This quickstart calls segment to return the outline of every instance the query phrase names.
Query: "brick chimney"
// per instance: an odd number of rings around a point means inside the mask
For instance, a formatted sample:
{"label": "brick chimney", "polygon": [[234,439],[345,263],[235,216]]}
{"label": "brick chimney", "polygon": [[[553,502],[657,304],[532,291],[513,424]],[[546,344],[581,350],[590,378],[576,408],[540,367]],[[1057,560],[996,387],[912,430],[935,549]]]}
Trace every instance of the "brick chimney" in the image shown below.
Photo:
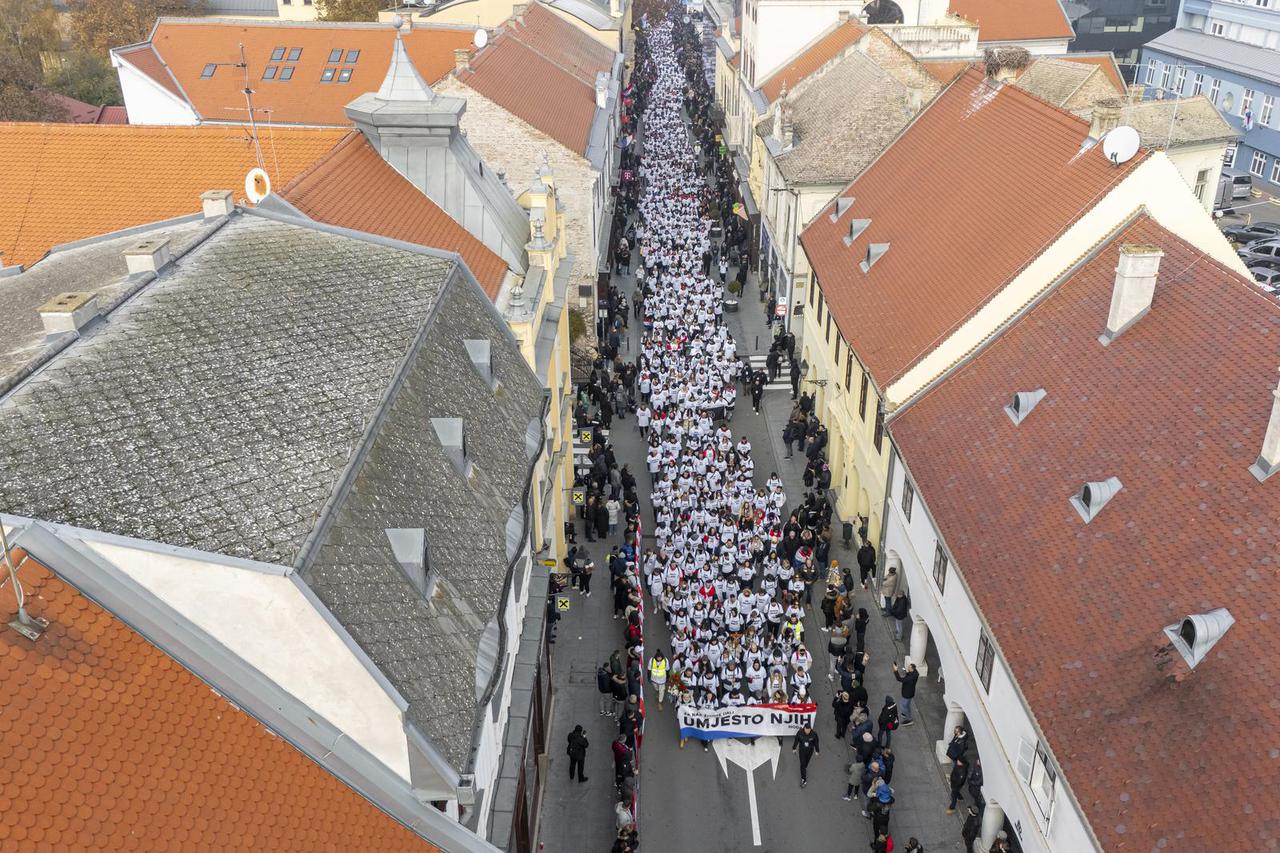
{"label": "brick chimney", "polygon": [[1011,82],[1019,76],[1020,72],[1030,64],[1030,54],[1025,48],[1017,47],[995,47],[986,49],[984,56],[984,63],[987,76],[996,83]]}
{"label": "brick chimney", "polygon": [[201,194],[203,219],[207,220],[230,215],[235,208],[232,191],[228,190],[209,190]]}
{"label": "brick chimney", "polygon": [[1101,99],[1095,102],[1093,108],[1089,136],[1095,140],[1100,139],[1108,132],[1120,125],[1124,103],[1122,97]]}
{"label": "brick chimney", "polygon": [[1280,386],[1272,391],[1273,401],[1269,419],[1260,454],[1256,462],[1249,469],[1256,479],[1263,481],[1280,469]]}
{"label": "brick chimney", "polygon": [[158,272],[166,266],[172,259],[170,243],[168,238],[163,239],[145,240],[130,247],[123,252],[129,275],[149,272]]}
{"label": "brick chimney", "polygon": [[85,292],[66,292],[57,295],[38,309],[47,336],[53,336],[69,332],[78,332],[100,315],[96,294]]}
{"label": "brick chimney", "polygon": [[470,56],[470,48],[458,48],[454,50],[455,70],[460,73],[469,70]]}
{"label": "brick chimney", "polygon": [[1110,308],[1105,330],[1098,340],[1107,346],[1151,309],[1155,287],[1163,252],[1157,245],[1126,244],[1121,246]]}

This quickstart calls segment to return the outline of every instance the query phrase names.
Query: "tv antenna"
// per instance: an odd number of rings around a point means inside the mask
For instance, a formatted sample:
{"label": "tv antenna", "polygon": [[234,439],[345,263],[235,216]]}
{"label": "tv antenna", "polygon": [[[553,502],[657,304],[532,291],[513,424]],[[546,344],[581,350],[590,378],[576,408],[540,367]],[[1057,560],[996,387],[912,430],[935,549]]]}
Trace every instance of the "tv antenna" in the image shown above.
{"label": "tv antenna", "polygon": [[1140,143],[1140,137],[1137,131],[1131,126],[1121,125],[1108,132],[1103,138],[1103,152],[1107,159],[1117,166],[1127,162],[1137,153]]}
{"label": "tv antenna", "polygon": [[250,87],[249,69],[243,43],[239,43],[240,58],[238,62],[210,63],[217,67],[229,67],[242,69],[244,74],[244,86],[242,90],[245,97],[246,106],[250,127],[250,135],[254,145],[258,168],[265,169],[265,163],[259,139],[252,97],[255,91]]}
{"label": "tv antenna", "polygon": [[14,594],[18,609],[16,617],[8,623],[10,627],[31,641],[38,640],[48,626],[48,621],[40,617],[32,617],[25,608],[25,597],[11,555],[4,524],[0,520],[0,546],[3,550],[2,559],[8,571],[14,590]]}

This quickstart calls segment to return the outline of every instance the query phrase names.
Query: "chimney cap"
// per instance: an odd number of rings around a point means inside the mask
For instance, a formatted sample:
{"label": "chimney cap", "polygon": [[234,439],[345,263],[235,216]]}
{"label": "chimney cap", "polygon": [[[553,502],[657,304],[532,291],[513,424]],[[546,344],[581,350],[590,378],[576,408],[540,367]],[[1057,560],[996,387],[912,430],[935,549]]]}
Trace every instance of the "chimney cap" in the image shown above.
{"label": "chimney cap", "polygon": [[235,209],[232,190],[207,190],[201,194],[203,218],[207,220],[228,215]]}
{"label": "chimney cap", "polygon": [[140,241],[125,249],[122,253],[125,259],[129,275],[147,272],[158,272],[171,261],[170,240],[166,237],[157,237]]}
{"label": "chimney cap", "polygon": [[54,336],[69,332],[78,332],[99,316],[99,311],[96,294],[90,292],[72,291],[58,294],[37,309],[47,336]]}

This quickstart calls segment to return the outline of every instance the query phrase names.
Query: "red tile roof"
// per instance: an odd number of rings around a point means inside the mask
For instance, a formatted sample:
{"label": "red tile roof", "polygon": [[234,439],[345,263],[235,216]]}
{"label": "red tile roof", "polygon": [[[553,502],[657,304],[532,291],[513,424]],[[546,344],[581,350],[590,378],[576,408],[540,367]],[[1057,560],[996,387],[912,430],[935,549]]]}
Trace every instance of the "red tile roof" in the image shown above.
{"label": "red tile roof", "polygon": [[63,95],[51,93],[51,97],[63,106],[68,111],[68,118],[70,122],[80,124],[127,124],[127,115],[125,107],[108,105],[98,106],[91,104]]}
{"label": "red tile roof", "polygon": [[[243,44],[255,107],[274,124],[350,126],[343,109],[351,100],[380,86],[389,66],[396,30],[390,25],[259,22],[243,20],[160,19],[149,44],[116,53],[190,103],[203,120],[245,122],[244,71],[233,67],[218,67],[208,79],[201,76],[207,63],[238,62]],[[471,46],[473,29],[416,24],[402,36],[410,58],[427,83],[435,83],[455,67],[453,49]],[[321,82],[322,72],[330,68],[351,70],[350,82]],[[280,80],[280,68],[295,68],[289,81]],[[298,61],[288,62],[288,49],[301,49]],[[262,79],[268,66],[277,69],[275,80]],[[272,60],[272,53],[282,47],[286,51],[284,60]],[[342,62],[330,63],[330,54],[341,50]],[[345,62],[351,51],[360,51],[355,62]]]}
{"label": "red tile roof", "polygon": [[[0,849],[36,851],[350,850],[417,851],[436,850],[321,767],[221,697],[180,664],[34,561],[25,559],[19,570],[29,612],[51,622],[41,638],[33,642],[0,625],[0,690],[4,698],[0,736]],[[0,615],[6,623],[17,611],[7,573],[0,585]]]}
{"label": "red tile roof", "polygon": [[[32,264],[54,246],[152,222],[199,212],[201,192],[212,189],[230,189],[240,198],[246,173],[258,164],[254,147],[244,128],[223,126],[155,127],[151,126],[0,123],[0,246],[5,264]],[[332,148],[349,131],[330,129],[275,128],[261,135],[266,168],[276,187],[282,187]]]}
{"label": "red tile roof", "polygon": [[458,80],[575,153],[585,154],[596,107],[594,82],[589,87],[574,75],[508,33],[501,33],[471,59],[469,69],[458,74]]}
{"label": "red tile roof", "polygon": [[101,111],[96,120],[97,124],[128,124],[127,110],[125,106],[117,106],[110,105],[101,107]]}
{"label": "red tile roof", "polygon": [[794,56],[789,61],[774,72],[758,87],[771,104],[778,99],[784,86],[790,89],[855,43],[868,29],[856,19],[850,19],[834,26]]}
{"label": "red tile roof", "polygon": [[936,79],[944,84],[948,84],[972,65],[980,60],[975,58],[961,59],[938,59],[922,58],[918,60],[925,69]]}
{"label": "red tile roof", "polygon": [[963,0],[950,0],[950,12],[979,25],[979,40],[984,43],[988,42],[1072,38],[1075,32],[1058,0]]}
{"label": "red tile roof", "polygon": [[280,195],[311,218],[335,225],[421,245],[459,252],[491,299],[497,296],[508,267],[506,262],[482,243],[383,160],[360,133],[352,132],[332,150],[281,190]]}
{"label": "red tile roof", "polygon": [[511,35],[594,89],[597,72],[610,73],[615,60],[616,53],[580,29],[539,3],[532,3],[528,7],[521,20],[513,18],[507,24]]}
{"label": "red tile roof", "polygon": [[[836,224],[829,221],[834,204],[818,215],[800,237],[837,325],[882,389],[890,384],[968,318],[1145,158],[1145,152],[1116,168],[1098,153],[1080,155],[1089,124],[1010,85],[993,87],[978,69],[969,69],[936,99],[899,138],[841,194],[855,201]],[[889,251],[865,274],[859,266],[871,243],[891,243]],[[871,223],[849,248],[844,242],[853,219],[871,219]]]}
{"label": "red tile roof", "polygon": [[[1121,94],[1126,90],[1126,85],[1116,63],[1114,55],[1110,53],[1072,53],[1061,55],[1037,55],[1034,60],[1045,59],[1056,59],[1098,66],[1102,69],[1108,78]],[[982,62],[978,57],[964,59],[937,59],[923,58],[918,60],[932,76],[945,84],[950,82],[975,62]]]}
{"label": "red tile roof", "polygon": [[[1280,841],[1276,786],[1280,725],[1276,660],[1280,644],[1280,476],[1259,484],[1247,471],[1261,450],[1280,361],[1280,310],[1256,288],[1144,217],[1114,240],[977,357],[891,421],[890,428],[916,484],[1104,849],[1206,851],[1233,844],[1272,850]],[[1097,340],[1108,314],[1119,248],[1122,243],[1156,244],[1164,249],[1152,310],[1105,348]],[[1217,607],[1228,607],[1237,622],[1184,682],[1171,684],[1152,660],[1164,626]],[[1086,527],[1068,500],[1085,481],[1119,477],[1123,488]],[[1041,388],[1048,394],[1016,428],[1002,410],[1015,392]]]}

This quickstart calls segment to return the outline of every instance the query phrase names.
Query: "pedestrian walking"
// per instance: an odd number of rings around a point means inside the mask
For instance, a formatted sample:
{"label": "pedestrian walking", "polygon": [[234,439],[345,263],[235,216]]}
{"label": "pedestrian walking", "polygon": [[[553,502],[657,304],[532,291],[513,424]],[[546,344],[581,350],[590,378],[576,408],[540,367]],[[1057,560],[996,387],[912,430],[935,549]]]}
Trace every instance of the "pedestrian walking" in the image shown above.
{"label": "pedestrian walking", "polygon": [[981,831],[981,818],[978,810],[971,804],[967,809],[966,819],[962,829],[962,837],[964,853],[974,853],[973,849],[974,843]]}
{"label": "pedestrian walking", "polygon": [[657,695],[658,709],[662,711],[668,676],[668,661],[659,647],[655,653],[649,664],[649,672],[650,682],[654,687]]}
{"label": "pedestrian walking", "polygon": [[801,788],[807,786],[807,770],[809,762],[820,753],[818,734],[807,720],[796,734],[793,741],[793,752],[799,753]]}
{"label": "pedestrian walking", "polygon": [[580,593],[587,597],[591,595],[590,588],[591,579],[595,568],[594,560],[588,559],[582,563],[579,578],[579,587]]}
{"label": "pedestrian walking", "polygon": [[889,746],[891,741],[891,733],[898,727],[899,718],[897,705],[891,696],[885,696],[885,703],[880,712],[877,721],[879,731],[877,736],[881,746]]}
{"label": "pedestrian walking", "polygon": [[848,625],[841,625],[832,632],[828,642],[828,680],[834,681],[839,666],[848,648],[850,634]]}
{"label": "pedestrian walking", "polygon": [[903,849],[903,853],[924,853],[924,848],[917,838],[913,836],[908,839],[907,845]]}
{"label": "pedestrian walking", "polygon": [[894,677],[901,685],[901,700],[899,704],[899,713],[902,727],[910,726],[914,723],[912,708],[919,676],[915,663],[907,663],[906,672],[900,671],[898,664],[894,662],[893,667]]}
{"label": "pedestrian walking", "polygon": [[876,551],[869,541],[864,540],[856,555],[861,581],[861,585],[864,590],[868,589],[868,578],[874,575],[876,563]]}
{"label": "pedestrian walking", "polygon": [[613,684],[612,673],[606,661],[597,670],[597,683],[599,694],[599,716],[611,716],[612,708]]}
{"label": "pedestrian walking", "polygon": [[569,759],[569,775],[571,782],[576,776],[578,783],[585,783],[589,779],[584,775],[585,759],[589,743],[582,725],[576,725],[573,731],[568,735],[567,752]]}
{"label": "pedestrian walking", "polygon": [[974,805],[980,809],[985,806],[985,799],[982,793],[982,788],[984,781],[981,759],[976,756],[971,763],[969,777],[967,784],[967,788],[972,799]]}
{"label": "pedestrian walking", "polygon": [[963,799],[962,790],[969,778],[969,767],[963,756],[955,757],[949,777],[949,781],[951,793],[950,803],[947,809],[947,814],[954,814],[958,800]]}

